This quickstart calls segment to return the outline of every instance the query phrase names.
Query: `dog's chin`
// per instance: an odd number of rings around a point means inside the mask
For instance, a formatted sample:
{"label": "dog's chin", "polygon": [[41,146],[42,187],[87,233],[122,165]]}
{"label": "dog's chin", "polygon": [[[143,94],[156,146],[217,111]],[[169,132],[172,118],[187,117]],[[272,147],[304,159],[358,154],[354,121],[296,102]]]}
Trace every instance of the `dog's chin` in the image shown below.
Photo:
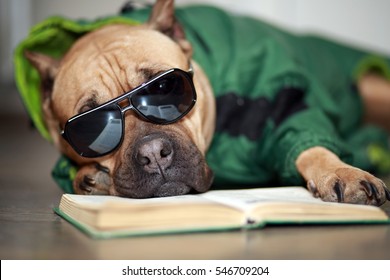
{"label": "dog's chin", "polygon": [[154,196],[157,197],[173,196],[178,195],[182,195],[190,193],[192,189],[191,187],[181,182],[166,182],[158,188],[156,190],[154,193]]}
{"label": "dog's chin", "polygon": [[193,193],[191,194],[206,192],[209,188],[209,187],[197,190],[193,187],[181,182],[173,181],[169,181],[171,182],[166,182],[154,187],[143,188],[142,191],[136,190],[132,188],[120,187],[115,190],[120,196],[132,198],[142,198],[161,197],[176,196],[188,194]]}
{"label": "dog's chin", "polygon": [[133,198],[141,198],[162,197],[173,196],[184,195],[194,191],[193,188],[181,182],[167,182],[157,187],[151,189],[149,188],[146,192],[145,188],[143,191],[139,192],[126,188],[118,188],[117,191],[121,196]]}

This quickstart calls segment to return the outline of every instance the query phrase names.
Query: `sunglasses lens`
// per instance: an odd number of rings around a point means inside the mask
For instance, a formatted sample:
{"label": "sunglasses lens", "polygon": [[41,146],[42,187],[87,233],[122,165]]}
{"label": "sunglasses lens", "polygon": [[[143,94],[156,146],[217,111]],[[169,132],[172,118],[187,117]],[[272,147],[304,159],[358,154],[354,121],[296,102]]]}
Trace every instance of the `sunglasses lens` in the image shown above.
{"label": "sunglasses lens", "polygon": [[133,105],[136,109],[139,112],[150,121],[162,124],[176,121],[185,115],[192,107],[196,98],[195,90],[190,76],[186,73],[179,70],[174,70],[174,71],[162,76],[144,87],[141,88],[140,91],[133,95],[131,99]]}
{"label": "sunglasses lens", "polygon": [[79,154],[85,157],[94,157],[101,156],[115,149],[121,141],[123,128],[122,123],[122,115],[120,109],[114,104],[112,104],[78,117],[68,122],[65,127],[65,135],[68,141]]}

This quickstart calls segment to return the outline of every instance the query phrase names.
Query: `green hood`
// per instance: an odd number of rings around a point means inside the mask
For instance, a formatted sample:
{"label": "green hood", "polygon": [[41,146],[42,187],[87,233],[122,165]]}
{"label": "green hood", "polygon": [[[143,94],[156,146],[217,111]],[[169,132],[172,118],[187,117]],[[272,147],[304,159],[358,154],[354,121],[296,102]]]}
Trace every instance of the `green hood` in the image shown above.
{"label": "green hood", "polygon": [[117,16],[103,18],[92,22],[82,20],[76,21],[60,17],[51,17],[33,27],[29,34],[17,47],[14,54],[15,76],[16,83],[26,109],[35,126],[43,137],[50,141],[51,138],[43,120],[41,106],[40,79],[38,73],[24,56],[25,51],[33,51],[48,55],[54,58],[62,57],[77,39],[84,34],[105,25],[116,23],[135,25],[140,23],[131,19]]}

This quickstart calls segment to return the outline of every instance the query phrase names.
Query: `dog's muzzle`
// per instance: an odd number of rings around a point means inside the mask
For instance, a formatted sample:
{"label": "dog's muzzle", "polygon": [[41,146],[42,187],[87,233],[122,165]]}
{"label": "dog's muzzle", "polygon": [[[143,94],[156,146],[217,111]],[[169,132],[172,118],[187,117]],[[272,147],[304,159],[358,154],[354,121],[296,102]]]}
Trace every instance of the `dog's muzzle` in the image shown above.
{"label": "dog's muzzle", "polygon": [[206,191],[210,188],[213,178],[213,173],[207,165],[202,155],[196,146],[189,140],[183,140],[171,133],[156,132],[140,138],[125,152],[125,159],[117,169],[114,178],[114,183],[119,193],[124,196],[138,198],[169,196],[186,194],[192,192],[202,192]]}

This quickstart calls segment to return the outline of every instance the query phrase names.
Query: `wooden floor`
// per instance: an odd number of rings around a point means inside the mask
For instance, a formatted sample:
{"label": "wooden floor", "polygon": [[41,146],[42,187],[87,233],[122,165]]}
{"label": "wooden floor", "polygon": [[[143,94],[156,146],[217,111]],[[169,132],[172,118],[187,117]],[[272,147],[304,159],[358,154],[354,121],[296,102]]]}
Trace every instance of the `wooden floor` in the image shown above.
{"label": "wooden floor", "polygon": [[[269,227],[259,230],[196,234],[173,235],[104,240],[95,240],[91,239],[53,213],[52,208],[58,205],[61,192],[49,175],[59,154],[33,130],[29,126],[29,122],[17,97],[13,90],[7,89],[5,94],[2,88],[0,107],[0,259],[209,259],[390,259],[390,225],[348,226],[295,226]],[[390,215],[390,202],[383,206]]]}

